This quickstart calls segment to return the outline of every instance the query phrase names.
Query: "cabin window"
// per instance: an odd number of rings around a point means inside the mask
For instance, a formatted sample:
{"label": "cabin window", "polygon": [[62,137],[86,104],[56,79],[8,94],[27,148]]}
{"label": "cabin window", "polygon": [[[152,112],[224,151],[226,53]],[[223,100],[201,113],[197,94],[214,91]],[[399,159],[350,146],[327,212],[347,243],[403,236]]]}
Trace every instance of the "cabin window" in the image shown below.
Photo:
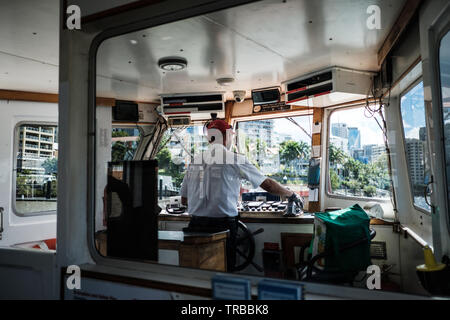
{"label": "cabin window", "polygon": [[379,125],[382,123],[379,115],[375,111],[378,107],[374,106],[370,109],[363,107],[332,111],[329,120],[329,131],[328,150],[329,178],[328,189],[330,194],[343,197],[371,198],[376,199],[389,199],[391,195],[391,186],[388,165],[388,157],[384,141],[384,135]]}
{"label": "cabin window", "polygon": [[[237,143],[239,148],[239,152],[245,155],[262,173],[303,196],[307,200],[308,193],[307,180],[308,170],[311,148],[312,116],[308,115],[289,118],[283,118],[260,120],[242,121],[238,123],[237,130]],[[241,192],[245,192],[250,191],[253,187],[249,182],[243,181],[241,188]]]}
{"label": "cabin window", "polygon": [[155,158],[158,162],[158,201],[161,207],[165,208],[170,201],[170,197],[179,195],[182,182],[186,171],[194,155],[207,149],[208,142],[203,132],[203,124],[194,126],[171,128],[165,132],[160,144]]}
{"label": "cabin window", "polygon": [[126,160],[132,160],[137,149],[140,139],[140,135],[141,133],[139,127],[114,127],[112,130],[111,160],[114,162]]}
{"label": "cabin window", "polygon": [[[439,61],[440,67],[441,93],[442,104],[443,120],[443,129],[446,167],[447,189],[450,185],[450,32],[448,32],[441,41]],[[450,197],[448,200],[450,201]]]}
{"label": "cabin window", "polygon": [[58,128],[54,125],[22,124],[17,127],[16,151],[15,190],[15,213],[20,214],[46,213],[56,211],[57,202],[58,142]]}
{"label": "cabin window", "polygon": [[427,131],[425,113],[424,95],[423,82],[419,82],[401,96],[401,114],[403,127],[404,141],[407,165],[412,192],[414,200],[414,205],[419,208],[430,211],[430,206],[426,203],[424,195],[426,186],[430,180],[430,168],[427,156],[428,152]]}

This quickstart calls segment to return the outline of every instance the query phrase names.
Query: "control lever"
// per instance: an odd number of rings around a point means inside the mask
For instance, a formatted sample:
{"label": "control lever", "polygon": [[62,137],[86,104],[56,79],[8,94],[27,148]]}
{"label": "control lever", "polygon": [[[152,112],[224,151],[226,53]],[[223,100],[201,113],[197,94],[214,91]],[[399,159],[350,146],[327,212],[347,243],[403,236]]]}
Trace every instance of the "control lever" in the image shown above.
{"label": "control lever", "polygon": [[287,212],[282,216],[287,217],[294,217],[299,215],[303,213],[302,211],[303,207],[303,200],[294,192],[288,199]]}

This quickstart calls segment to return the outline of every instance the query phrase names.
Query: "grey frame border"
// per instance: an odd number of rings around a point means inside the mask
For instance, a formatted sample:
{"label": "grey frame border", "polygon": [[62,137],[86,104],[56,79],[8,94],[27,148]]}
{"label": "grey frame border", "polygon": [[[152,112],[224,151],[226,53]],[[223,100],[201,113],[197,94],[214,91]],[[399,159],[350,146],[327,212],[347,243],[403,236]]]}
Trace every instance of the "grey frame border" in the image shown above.
{"label": "grey frame border", "polygon": [[[96,166],[96,65],[98,49],[103,42],[108,39],[129,33],[138,31],[194,17],[201,15],[255,2],[259,0],[220,0],[176,11],[166,13],[159,16],[107,29],[100,32],[91,42],[89,50],[88,75],[88,117],[87,121],[88,127],[87,150],[87,221],[87,237],[89,253],[94,261],[98,264],[111,266],[118,263],[123,266],[127,267],[139,265],[148,266],[148,262],[145,263],[136,261],[101,256],[95,245],[95,224],[96,178],[95,180]],[[194,269],[204,273],[210,273],[206,270]],[[156,262],[153,265],[167,266]]]}
{"label": "grey frame border", "polygon": [[15,192],[16,190],[17,168],[17,159],[16,155],[18,151],[19,130],[17,129],[21,126],[26,125],[42,125],[53,126],[58,127],[58,123],[50,121],[28,121],[24,120],[16,123],[14,127],[13,153],[13,163],[12,178],[11,182],[12,186],[11,191],[11,205],[12,211],[16,216],[23,217],[41,216],[48,215],[57,215],[57,209],[48,211],[42,211],[27,213],[21,213],[17,211],[16,204],[16,196]]}
{"label": "grey frame border", "polygon": [[448,179],[445,164],[445,145],[443,139],[444,132],[443,119],[442,92],[440,68],[440,50],[443,37],[447,35],[450,31],[450,19],[448,18],[450,13],[450,4],[447,4],[430,26],[428,30],[428,49],[429,53],[432,102],[432,118],[435,126],[434,129],[435,142],[436,176],[440,176],[439,181],[443,182],[441,194],[448,196],[437,203],[438,208],[443,205],[440,209],[441,212],[446,212],[445,217],[447,224],[447,234],[450,234],[450,218],[448,193],[449,187],[447,183]]}
{"label": "grey frame border", "polygon": [[[326,149],[325,151],[326,161],[326,174],[325,181],[327,186],[330,182],[329,167],[329,142],[331,126],[330,125],[330,119],[333,113],[337,111],[349,110],[350,109],[362,108],[366,105],[363,102],[362,104],[352,105],[334,108],[328,116],[327,121]],[[327,197],[332,198],[347,200],[369,201],[373,202],[386,203],[392,202],[392,196],[388,199],[364,197],[348,196],[341,195],[330,193],[328,189],[325,189]],[[392,187],[392,192],[396,192],[393,189]]]}

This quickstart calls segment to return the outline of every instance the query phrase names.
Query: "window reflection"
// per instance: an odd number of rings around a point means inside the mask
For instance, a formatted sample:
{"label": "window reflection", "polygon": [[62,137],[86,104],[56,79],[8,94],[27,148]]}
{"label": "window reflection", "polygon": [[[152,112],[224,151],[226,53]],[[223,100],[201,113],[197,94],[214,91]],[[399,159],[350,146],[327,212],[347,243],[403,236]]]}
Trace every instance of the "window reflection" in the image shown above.
{"label": "window reflection", "polygon": [[[265,175],[288,187],[307,199],[309,192],[307,185],[307,179],[311,147],[312,116],[298,116],[300,117],[258,120],[239,122],[237,136],[239,147],[239,151]],[[247,181],[243,181],[241,188],[241,192],[246,192],[253,188]]]}
{"label": "window reflection", "polygon": [[401,97],[401,111],[403,126],[406,157],[407,164],[412,190],[414,200],[414,204],[420,208],[430,211],[430,206],[426,203],[424,193],[426,186],[430,180],[430,171],[427,156],[428,150],[426,120],[424,98],[423,82],[420,82]]}
{"label": "window reflection", "polygon": [[18,128],[19,134],[17,154],[16,193],[16,213],[25,214],[41,212],[55,211],[57,204],[58,140],[58,131],[57,126],[24,124]]}

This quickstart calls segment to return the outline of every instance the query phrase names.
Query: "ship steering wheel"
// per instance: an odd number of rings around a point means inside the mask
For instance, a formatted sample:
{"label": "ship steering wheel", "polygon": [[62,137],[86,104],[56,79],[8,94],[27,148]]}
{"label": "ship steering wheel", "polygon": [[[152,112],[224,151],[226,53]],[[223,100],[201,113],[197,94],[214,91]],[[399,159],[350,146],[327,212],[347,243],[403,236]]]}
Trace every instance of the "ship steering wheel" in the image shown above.
{"label": "ship steering wheel", "polygon": [[263,227],[253,232],[251,232],[248,228],[243,222],[239,220],[236,241],[236,264],[233,271],[240,271],[244,269],[251,264],[254,267],[260,272],[264,272],[264,269],[253,261],[255,254],[255,241],[254,236],[263,232],[264,231]]}

